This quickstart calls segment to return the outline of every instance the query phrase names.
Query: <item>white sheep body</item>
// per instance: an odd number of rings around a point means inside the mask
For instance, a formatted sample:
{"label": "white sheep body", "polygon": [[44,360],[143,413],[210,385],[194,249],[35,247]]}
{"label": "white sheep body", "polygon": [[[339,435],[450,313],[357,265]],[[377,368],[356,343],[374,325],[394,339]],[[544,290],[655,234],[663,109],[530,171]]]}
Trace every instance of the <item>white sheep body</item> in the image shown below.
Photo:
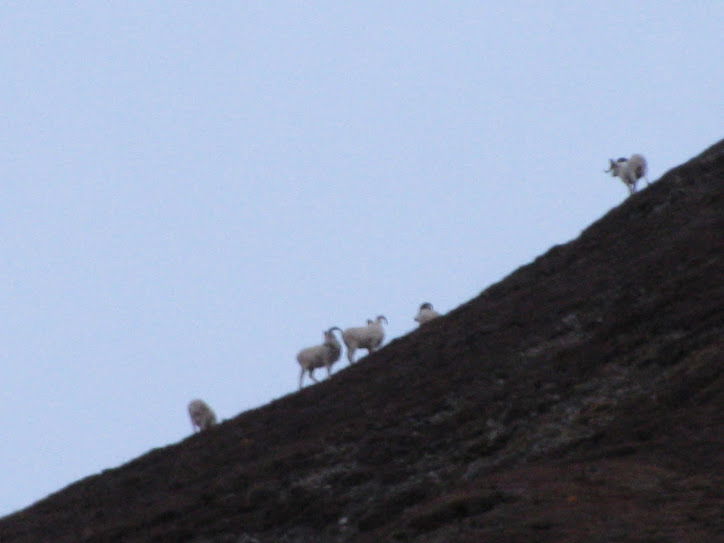
{"label": "white sheep body", "polygon": [[434,319],[440,316],[440,313],[437,312],[430,303],[426,302],[421,305],[417,316],[413,319],[421,325]]}
{"label": "white sheep body", "polygon": [[193,432],[205,430],[216,424],[217,420],[215,414],[208,404],[202,400],[198,399],[191,401],[188,405],[188,412],[191,420]]}
{"label": "white sheep body", "polygon": [[633,154],[629,159],[620,158],[616,161],[610,160],[610,168],[605,173],[610,173],[614,177],[619,177],[624,183],[633,195],[636,191],[636,185],[639,179],[643,177],[649,185],[647,174],[647,161],[641,154]]}
{"label": "white sheep body", "polygon": [[297,355],[297,360],[301,368],[299,379],[299,388],[301,389],[305,372],[308,373],[310,378],[315,382],[319,382],[314,376],[314,370],[326,366],[328,378],[331,374],[331,367],[340,358],[341,352],[341,346],[334,333],[335,329],[341,331],[338,327],[333,327],[323,333],[324,342],[320,345],[304,348]]}
{"label": "white sheep body", "polygon": [[357,349],[368,349],[368,354],[373,352],[380,347],[384,339],[384,329],[381,322],[389,323],[383,315],[379,315],[374,321],[367,319],[367,326],[347,328],[342,334],[343,340],[347,348],[347,357],[351,365],[354,363],[354,354]]}

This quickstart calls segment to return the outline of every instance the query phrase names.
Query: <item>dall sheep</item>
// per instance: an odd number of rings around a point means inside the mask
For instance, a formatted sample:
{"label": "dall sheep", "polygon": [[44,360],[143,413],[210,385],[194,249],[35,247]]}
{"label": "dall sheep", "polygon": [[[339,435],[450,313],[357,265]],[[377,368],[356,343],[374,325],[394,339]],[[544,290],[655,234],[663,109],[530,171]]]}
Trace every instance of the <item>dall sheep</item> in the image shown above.
{"label": "dall sheep", "polygon": [[301,389],[305,372],[309,373],[309,377],[315,382],[319,382],[314,376],[314,370],[326,366],[328,378],[331,374],[331,367],[340,358],[341,352],[341,346],[333,332],[336,330],[341,332],[341,329],[335,326],[323,332],[323,336],[324,340],[322,344],[302,349],[297,355],[297,360],[301,367],[299,379],[299,389]]}
{"label": "dall sheep", "polygon": [[428,302],[426,302],[420,305],[419,311],[417,315],[414,319],[416,321],[421,325],[440,316],[440,313],[434,310],[432,304]]}
{"label": "dall sheep", "polygon": [[188,404],[188,411],[191,421],[193,432],[202,431],[214,426],[217,422],[216,415],[206,402],[200,399],[195,399]]}
{"label": "dall sheep", "polygon": [[347,357],[351,365],[354,363],[354,354],[357,348],[367,349],[369,354],[376,350],[382,343],[384,339],[384,330],[382,324],[383,320],[385,324],[389,324],[387,320],[383,315],[379,315],[374,321],[367,319],[367,326],[347,328],[342,334],[343,340],[347,348]]}
{"label": "dall sheep", "polygon": [[646,181],[648,186],[650,180],[646,177],[647,171],[647,163],[645,158],[639,154],[634,154],[628,159],[624,158],[620,158],[616,161],[609,159],[610,167],[603,173],[610,173],[614,177],[619,177],[625,184],[632,195],[636,192],[636,184],[639,179],[643,177]]}

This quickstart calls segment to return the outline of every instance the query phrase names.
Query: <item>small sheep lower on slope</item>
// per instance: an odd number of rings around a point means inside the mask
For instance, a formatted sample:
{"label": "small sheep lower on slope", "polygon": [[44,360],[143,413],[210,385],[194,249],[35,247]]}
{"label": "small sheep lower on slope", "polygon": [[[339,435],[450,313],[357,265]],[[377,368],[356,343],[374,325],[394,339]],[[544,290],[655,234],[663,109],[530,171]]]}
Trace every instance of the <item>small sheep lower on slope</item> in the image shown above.
{"label": "small sheep lower on slope", "polygon": [[314,370],[326,366],[328,378],[331,374],[331,367],[340,358],[341,352],[341,346],[333,332],[336,330],[341,332],[341,329],[335,326],[323,332],[324,342],[320,345],[309,347],[301,350],[297,355],[297,360],[301,367],[299,382],[299,389],[301,389],[305,372],[309,373],[309,377],[315,382],[319,382],[314,376]]}
{"label": "small sheep lower on slope", "polygon": [[636,184],[639,179],[643,177],[646,181],[648,186],[649,182],[647,176],[647,163],[645,158],[639,154],[633,154],[629,159],[621,158],[614,162],[613,159],[609,159],[610,164],[610,168],[603,173],[610,173],[614,177],[619,177],[625,184],[632,195],[636,192]]}
{"label": "small sheep lower on slope", "polygon": [[216,415],[206,402],[199,399],[195,399],[188,404],[188,412],[191,420],[193,432],[202,431],[211,427],[217,423]]}
{"label": "small sheep lower on slope", "polygon": [[368,354],[373,352],[380,347],[384,339],[384,329],[381,322],[388,324],[387,320],[383,315],[379,315],[374,321],[368,319],[367,326],[347,328],[342,334],[343,340],[347,348],[347,357],[351,365],[354,363],[354,352],[359,348],[368,350]]}
{"label": "small sheep lower on slope", "polygon": [[418,314],[413,318],[421,325],[440,316],[440,313],[434,310],[431,303],[425,302],[420,306]]}

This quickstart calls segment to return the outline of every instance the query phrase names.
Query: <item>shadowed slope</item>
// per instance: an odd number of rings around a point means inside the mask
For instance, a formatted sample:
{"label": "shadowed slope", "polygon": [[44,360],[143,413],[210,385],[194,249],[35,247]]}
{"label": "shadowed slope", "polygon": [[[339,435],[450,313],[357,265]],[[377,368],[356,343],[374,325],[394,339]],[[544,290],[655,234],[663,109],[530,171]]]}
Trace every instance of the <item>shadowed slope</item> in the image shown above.
{"label": "shadowed slope", "polygon": [[173,446],[151,452],[126,465],[79,482],[0,522],[0,542],[150,541],[247,542],[417,541],[422,542],[712,541],[722,533],[722,345],[724,334],[724,142],[719,143],[612,210],[569,244],[558,246],[450,313],[423,326],[328,380],[249,412]]}

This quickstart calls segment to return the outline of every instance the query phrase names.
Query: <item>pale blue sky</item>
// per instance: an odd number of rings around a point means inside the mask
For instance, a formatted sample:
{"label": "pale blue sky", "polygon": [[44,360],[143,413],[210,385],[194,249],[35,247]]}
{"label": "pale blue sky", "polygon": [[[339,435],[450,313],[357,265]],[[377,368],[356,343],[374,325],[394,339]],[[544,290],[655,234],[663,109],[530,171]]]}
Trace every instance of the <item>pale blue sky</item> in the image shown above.
{"label": "pale blue sky", "polygon": [[603,173],[609,158],[643,152],[653,180],[724,136],[723,2],[715,0],[636,2],[378,2],[94,2],[5,2],[0,9],[1,116],[0,145],[2,247],[0,401],[2,406],[0,516],[24,506],[78,479],[188,436],[187,401],[201,396],[225,419],[296,390],[298,371],[295,353],[320,341],[323,328],[359,325],[381,312],[389,318],[388,339],[406,334],[421,301],[448,312],[550,247],[567,241],[626,197],[625,185]]}

